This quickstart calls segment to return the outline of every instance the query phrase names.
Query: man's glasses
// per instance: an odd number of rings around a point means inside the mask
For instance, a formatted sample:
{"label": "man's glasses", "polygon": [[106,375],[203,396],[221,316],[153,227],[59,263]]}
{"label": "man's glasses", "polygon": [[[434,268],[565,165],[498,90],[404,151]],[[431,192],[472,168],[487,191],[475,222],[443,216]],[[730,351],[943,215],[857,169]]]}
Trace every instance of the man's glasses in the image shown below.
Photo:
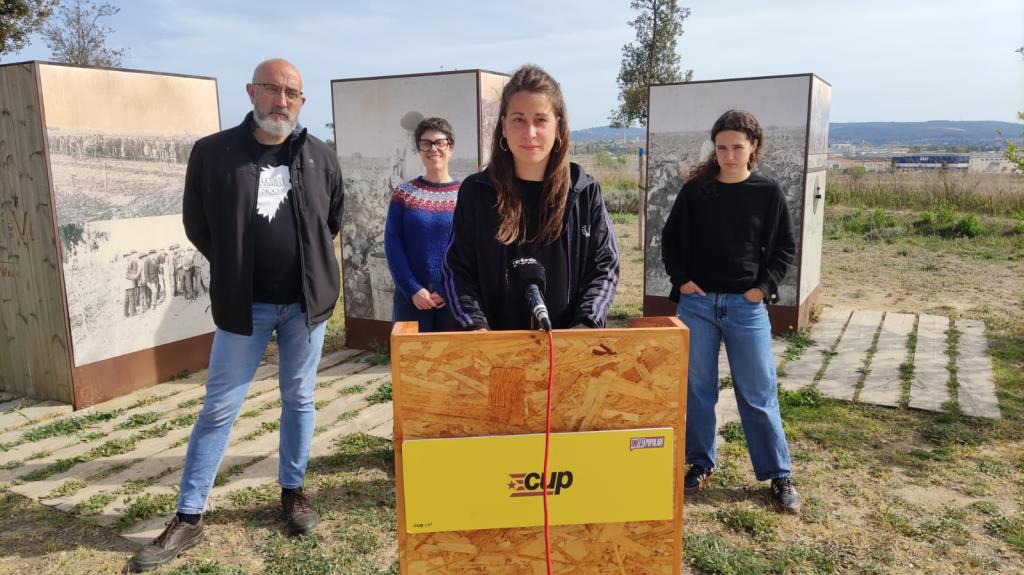
{"label": "man's glasses", "polygon": [[283,93],[289,102],[296,102],[304,95],[301,91],[290,88],[286,88],[272,83],[254,83],[252,84],[259,87],[269,94],[276,98],[280,96]]}
{"label": "man's glasses", "polygon": [[446,150],[450,144],[450,140],[446,138],[441,138],[433,141],[425,139],[421,139],[417,141],[417,148],[421,151],[425,152],[430,150],[431,147],[435,147],[440,151]]}

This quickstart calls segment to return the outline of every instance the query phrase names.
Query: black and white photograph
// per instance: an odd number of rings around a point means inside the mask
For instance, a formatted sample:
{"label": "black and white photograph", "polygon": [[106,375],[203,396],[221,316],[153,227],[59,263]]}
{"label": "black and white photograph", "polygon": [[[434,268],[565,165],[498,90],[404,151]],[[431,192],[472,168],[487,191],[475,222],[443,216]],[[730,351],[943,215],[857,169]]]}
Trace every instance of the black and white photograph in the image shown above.
{"label": "black and white photograph", "polygon": [[42,68],[41,85],[47,104],[47,136],[58,232],[75,366],[81,366],[211,332],[214,327],[209,311],[209,265],[185,237],[181,216],[186,165],[195,140],[219,129],[215,83],[206,79],[50,66]]}
{"label": "black and white photograph", "polygon": [[342,228],[343,282],[346,316],[391,322],[394,287],[384,251],[384,227],[392,192],[400,184],[422,175],[423,167],[413,143],[413,132],[420,121],[429,117],[443,117],[451,124],[456,142],[449,166],[452,178],[461,179],[478,170],[478,120],[477,72],[437,74],[332,81],[332,89],[337,150],[346,192],[345,216]]}
{"label": "black and white photograph", "polygon": [[[645,295],[667,297],[671,288],[661,260],[661,232],[676,197],[690,169],[713,153],[714,147],[710,139],[711,127],[720,115],[731,108],[745,110],[757,117],[764,131],[764,154],[756,169],[765,176],[776,179],[785,191],[795,230],[801,229],[807,138],[810,75],[799,76],[698,82],[653,86],[650,90],[648,141],[649,146],[646,233]],[[780,285],[778,305],[798,305],[797,273],[790,273]],[[801,258],[798,245],[797,262]]]}

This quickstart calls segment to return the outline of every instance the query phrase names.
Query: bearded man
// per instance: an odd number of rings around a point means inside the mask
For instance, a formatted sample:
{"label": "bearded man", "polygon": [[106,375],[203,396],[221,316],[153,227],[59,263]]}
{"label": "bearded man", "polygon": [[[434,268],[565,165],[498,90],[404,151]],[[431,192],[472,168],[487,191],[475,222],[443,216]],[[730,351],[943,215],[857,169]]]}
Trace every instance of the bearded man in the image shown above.
{"label": "bearded man", "polygon": [[343,207],[343,183],[336,156],[330,148],[296,123],[305,99],[301,75],[295,66],[279,58],[259,63],[246,90],[254,108],[238,126],[198,140],[192,151],[187,168],[182,218],[187,237],[210,263],[210,293],[213,319],[216,325],[203,407],[192,429],[181,479],[177,511],[162,534],[136,554],[131,564],[134,570],[154,569],[204,540],[202,513],[228,443],[230,432],[272,334],[276,331],[280,357],[279,384],[281,399],[279,468],[282,514],[288,532],[296,536],[316,529],[319,519],[302,490],[314,427],[314,384],[327,322],[339,297],[340,274],[332,239],[340,230]]}

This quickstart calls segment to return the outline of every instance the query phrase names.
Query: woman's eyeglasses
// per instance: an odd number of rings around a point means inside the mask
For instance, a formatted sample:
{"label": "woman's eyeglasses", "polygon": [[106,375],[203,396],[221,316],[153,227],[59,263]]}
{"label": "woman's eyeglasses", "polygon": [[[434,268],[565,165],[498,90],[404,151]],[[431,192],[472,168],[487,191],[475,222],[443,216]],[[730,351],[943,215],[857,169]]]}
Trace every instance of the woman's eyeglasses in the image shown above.
{"label": "woman's eyeglasses", "polygon": [[425,152],[430,150],[432,146],[435,147],[440,151],[446,150],[450,145],[450,140],[446,138],[441,138],[433,141],[425,139],[421,139],[417,141],[417,148],[421,151]]}

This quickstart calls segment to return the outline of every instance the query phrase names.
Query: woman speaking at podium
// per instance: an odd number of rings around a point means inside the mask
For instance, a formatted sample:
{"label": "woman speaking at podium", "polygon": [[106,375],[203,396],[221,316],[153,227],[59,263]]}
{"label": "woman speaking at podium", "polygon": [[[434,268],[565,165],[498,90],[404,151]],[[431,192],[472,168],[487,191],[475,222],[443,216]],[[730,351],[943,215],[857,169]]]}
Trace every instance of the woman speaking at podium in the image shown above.
{"label": "woman speaking at podium", "polygon": [[715,406],[718,400],[718,357],[721,341],[725,342],[738,407],[752,465],[759,481],[771,480],[771,502],[780,510],[797,513],[801,503],[792,481],[789,451],[781,420],[776,385],[776,371],[771,349],[771,329],[765,302],[776,299],[778,285],[794,261],[795,247],[793,228],[784,193],[776,182],[752,170],[763,153],[764,133],[752,114],[730,109],[715,122],[711,132],[714,154],[692,169],[676,199],[662,233],[663,261],[673,287],[670,298],[678,303],[677,315],[690,331],[685,461],[690,465],[684,480],[685,493],[696,493],[714,476],[716,431]]}
{"label": "woman speaking at podium", "polygon": [[614,234],[601,194],[600,185],[578,165],[569,162],[570,134],[566,110],[559,84],[541,68],[527,64],[516,71],[502,92],[499,120],[494,130],[489,163],[484,171],[468,176],[460,186],[444,268],[446,299],[457,322],[465,329],[490,330],[530,329],[531,311],[512,265],[515,261],[537,261],[544,271],[540,287],[554,328],[603,327],[618,279],[618,252]]}

